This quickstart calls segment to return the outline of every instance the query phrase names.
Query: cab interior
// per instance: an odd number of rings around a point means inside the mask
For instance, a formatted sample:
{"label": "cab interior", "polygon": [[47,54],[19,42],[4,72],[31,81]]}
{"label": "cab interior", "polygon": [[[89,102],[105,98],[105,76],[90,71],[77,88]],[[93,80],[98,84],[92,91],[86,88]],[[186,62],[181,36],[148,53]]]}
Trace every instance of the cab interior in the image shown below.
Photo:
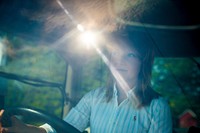
{"label": "cab interior", "polygon": [[[91,90],[105,85],[108,75],[108,68],[100,55],[91,47],[83,44],[83,40],[79,40],[79,36],[81,32],[77,28],[80,23],[89,29],[93,29],[98,31],[106,28],[107,21],[101,20],[108,14],[101,11],[111,7],[115,12],[119,11],[132,11],[131,22],[120,16],[114,16],[115,20],[128,25],[127,33],[131,35],[133,30],[136,33],[147,33],[156,49],[154,65],[152,72],[152,87],[169,101],[172,113],[173,125],[173,133],[187,133],[191,127],[199,128],[200,124],[200,56],[200,18],[198,5],[196,1],[178,0],[134,0],[136,1],[105,0],[101,1],[97,0],[92,1],[88,0],[83,1],[79,0],[75,1],[65,0],[29,0],[25,1],[21,0],[0,0],[0,15],[1,19],[0,24],[0,108],[7,110],[11,114],[16,115],[25,122],[36,125],[40,125],[46,122],[50,123],[59,132],[79,132],[69,125],[66,124],[62,119],[69,111],[74,106],[75,106],[82,96]],[[88,127],[87,132],[90,132]]]}

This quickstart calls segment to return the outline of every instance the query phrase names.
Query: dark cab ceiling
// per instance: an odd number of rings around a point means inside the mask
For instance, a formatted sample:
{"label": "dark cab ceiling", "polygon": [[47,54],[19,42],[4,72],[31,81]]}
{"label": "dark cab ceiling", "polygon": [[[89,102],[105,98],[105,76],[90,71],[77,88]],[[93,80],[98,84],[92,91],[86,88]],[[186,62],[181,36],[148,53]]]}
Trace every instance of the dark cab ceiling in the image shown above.
{"label": "dark cab ceiling", "polygon": [[[153,42],[157,48],[157,56],[172,57],[200,57],[200,14],[199,16],[200,9],[198,6],[197,1],[179,0],[125,0],[128,4],[136,2],[142,4],[135,4],[133,9],[135,14],[132,19],[131,23],[131,27],[136,31],[141,32],[147,32],[151,37]],[[0,0],[0,14],[1,18],[0,25],[0,35],[4,33],[10,35],[23,37],[32,40],[54,41],[63,35],[66,31],[70,31],[74,26],[63,12],[64,12],[58,5],[55,0],[42,0],[44,1],[36,0]],[[102,7],[106,7],[104,5],[110,2],[117,3],[116,0],[81,0],[72,1],[68,0],[61,0],[64,6],[71,11],[71,15],[79,21],[85,23],[80,19],[93,19],[99,21],[96,17],[99,12],[102,13]],[[93,3],[90,6],[86,3]],[[90,10],[85,9],[88,6]],[[74,7],[74,4],[79,5]],[[76,8],[79,6],[81,8]]]}

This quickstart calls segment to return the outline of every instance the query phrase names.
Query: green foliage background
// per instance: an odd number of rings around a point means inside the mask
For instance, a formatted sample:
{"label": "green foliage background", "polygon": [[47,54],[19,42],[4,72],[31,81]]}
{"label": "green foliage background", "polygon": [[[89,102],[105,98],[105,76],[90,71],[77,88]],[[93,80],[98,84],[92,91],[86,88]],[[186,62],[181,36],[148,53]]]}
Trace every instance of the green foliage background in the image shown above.
{"label": "green foliage background", "polygon": [[[66,63],[51,47],[43,45],[39,45],[23,40],[19,38],[11,38],[10,41],[11,49],[13,53],[12,56],[7,56],[7,61],[6,65],[0,67],[0,70],[6,72],[19,75],[42,80],[57,83],[64,84],[65,80],[66,68]],[[5,83],[7,87],[6,96],[6,106],[23,106],[34,107],[45,110],[50,113],[54,114],[60,117],[62,108],[62,94],[58,88],[52,87],[37,87],[22,83],[16,80],[7,79]]]}

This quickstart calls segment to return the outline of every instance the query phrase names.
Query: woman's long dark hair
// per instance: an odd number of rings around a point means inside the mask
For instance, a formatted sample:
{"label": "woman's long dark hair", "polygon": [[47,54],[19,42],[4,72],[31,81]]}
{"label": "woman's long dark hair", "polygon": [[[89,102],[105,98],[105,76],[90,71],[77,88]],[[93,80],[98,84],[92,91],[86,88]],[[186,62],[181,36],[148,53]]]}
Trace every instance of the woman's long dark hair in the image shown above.
{"label": "woman's long dark hair", "polygon": [[[126,30],[125,34],[121,33],[119,33],[123,35],[121,36],[116,36],[119,37],[122,39],[126,39],[126,41],[131,48],[133,48],[140,54],[141,58],[141,66],[140,71],[138,77],[138,84],[135,90],[135,94],[138,99],[140,103],[140,106],[145,106],[150,104],[152,100],[159,97],[159,94],[154,91],[151,86],[152,67],[153,66],[154,58],[154,48],[153,44],[151,40],[148,36],[147,34],[139,32],[130,33],[127,31]],[[107,102],[108,100],[109,102],[113,95],[113,81],[114,83],[112,76],[110,76],[110,77],[107,84],[107,93],[106,91]]]}

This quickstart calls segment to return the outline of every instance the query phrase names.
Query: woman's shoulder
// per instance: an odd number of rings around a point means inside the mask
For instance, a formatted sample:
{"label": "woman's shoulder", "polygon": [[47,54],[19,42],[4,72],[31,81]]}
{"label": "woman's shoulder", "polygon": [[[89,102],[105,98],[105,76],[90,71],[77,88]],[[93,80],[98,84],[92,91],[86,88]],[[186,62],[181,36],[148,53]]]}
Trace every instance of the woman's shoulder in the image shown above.
{"label": "woman's shoulder", "polygon": [[150,112],[152,119],[153,119],[159,123],[161,123],[161,122],[171,126],[171,109],[168,103],[168,100],[167,99],[163,97],[159,97],[159,98],[152,100],[152,102],[150,108]]}
{"label": "woman's shoulder", "polygon": [[167,99],[161,96],[160,96],[157,98],[152,100],[151,104],[150,105],[151,108],[154,109],[165,109],[169,108],[169,103]]}
{"label": "woman's shoulder", "polygon": [[94,98],[102,97],[105,96],[106,92],[106,88],[104,87],[99,87],[95,89],[93,89],[86,94],[86,95],[90,96]]}
{"label": "woman's shoulder", "polygon": [[97,104],[97,103],[105,101],[106,95],[106,88],[104,87],[99,87],[90,91],[85,95],[84,96],[83,98],[84,100],[89,102],[93,104]]}
{"label": "woman's shoulder", "polygon": [[159,104],[163,105],[164,104],[168,104],[168,100],[165,98],[161,96],[160,96],[157,98],[153,99],[151,103],[152,105]]}

